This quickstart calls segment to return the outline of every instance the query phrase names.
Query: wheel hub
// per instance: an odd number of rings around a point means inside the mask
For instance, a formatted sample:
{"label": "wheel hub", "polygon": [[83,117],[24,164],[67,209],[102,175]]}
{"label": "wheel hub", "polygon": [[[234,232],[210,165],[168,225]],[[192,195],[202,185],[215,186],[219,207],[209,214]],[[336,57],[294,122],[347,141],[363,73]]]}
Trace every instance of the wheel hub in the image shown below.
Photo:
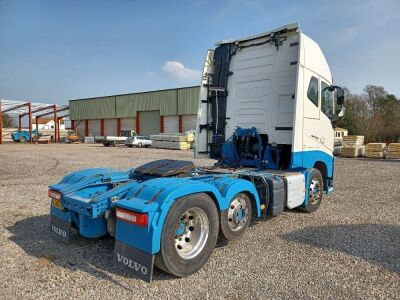
{"label": "wheel hub", "polygon": [[314,204],[318,202],[320,198],[321,194],[321,184],[317,178],[313,178],[310,183],[309,194],[309,202],[312,204]]}
{"label": "wheel hub", "polygon": [[184,259],[190,259],[196,256],[201,252],[205,245],[207,241],[209,232],[209,221],[206,212],[200,208],[196,207],[190,209],[183,213],[176,227],[174,240],[176,249],[178,254]]}
{"label": "wheel hub", "polygon": [[228,210],[228,224],[231,230],[235,231],[239,230],[244,227],[246,223],[249,216],[249,211],[246,202],[243,198],[239,197],[237,198],[236,198],[232,201]]}

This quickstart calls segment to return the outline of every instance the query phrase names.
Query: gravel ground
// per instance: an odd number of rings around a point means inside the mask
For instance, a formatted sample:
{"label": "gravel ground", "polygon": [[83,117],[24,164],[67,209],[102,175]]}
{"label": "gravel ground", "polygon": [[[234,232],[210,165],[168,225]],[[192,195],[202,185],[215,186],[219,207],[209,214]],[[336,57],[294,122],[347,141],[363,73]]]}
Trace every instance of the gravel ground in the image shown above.
{"label": "gravel ground", "polygon": [[[192,159],[192,152],[149,149],[107,148],[95,145],[25,145],[12,144],[0,146],[0,299],[22,298],[150,298],[231,298],[235,299],[250,298],[314,298],[318,299],[365,298],[399,299],[400,277],[400,161],[353,159],[338,159],[335,166],[336,178],[334,195],[325,198],[317,213],[306,214],[288,210],[274,219],[259,222],[250,228],[242,240],[227,244],[220,242],[206,266],[197,273],[187,278],[178,279],[157,271],[151,284],[135,279],[112,265],[113,239],[108,238],[89,240],[76,236],[70,244],[63,244],[54,240],[49,231],[49,200],[47,196],[47,186],[58,181],[67,173],[78,169],[99,166],[127,169],[158,158]],[[212,164],[210,160],[195,161],[197,165]]]}

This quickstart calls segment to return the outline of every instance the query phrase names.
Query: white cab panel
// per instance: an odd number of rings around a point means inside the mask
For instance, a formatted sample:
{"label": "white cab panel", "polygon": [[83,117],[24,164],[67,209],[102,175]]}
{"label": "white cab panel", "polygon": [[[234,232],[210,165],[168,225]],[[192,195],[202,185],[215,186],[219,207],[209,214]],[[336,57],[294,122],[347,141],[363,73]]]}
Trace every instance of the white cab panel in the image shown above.
{"label": "white cab panel", "polygon": [[278,48],[272,43],[263,43],[267,39],[263,38],[241,43],[242,48],[238,48],[231,59],[229,69],[232,73],[228,79],[227,115],[226,138],[230,137],[237,126],[245,128],[256,127],[260,134],[268,134],[270,142],[281,144],[292,144],[292,130],[280,130],[280,127],[293,127],[293,114],[294,114],[297,71],[299,33],[293,31]]}
{"label": "white cab panel", "polygon": [[196,127],[195,152],[195,157],[208,157],[208,143],[211,141],[212,131],[205,129],[200,130],[200,125],[207,124],[210,122],[210,108],[207,103],[208,99],[208,84],[212,82],[214,70],[213,64],[213,60],[214,50],[208,50],[205,58],[200,87],[199,99],[197,119]]}

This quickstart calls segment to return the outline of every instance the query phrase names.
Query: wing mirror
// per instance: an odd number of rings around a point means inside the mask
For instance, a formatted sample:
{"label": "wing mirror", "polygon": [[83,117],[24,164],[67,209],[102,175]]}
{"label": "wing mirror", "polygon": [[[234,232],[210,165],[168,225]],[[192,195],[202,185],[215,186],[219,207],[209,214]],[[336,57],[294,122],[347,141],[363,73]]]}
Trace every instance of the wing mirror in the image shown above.
{"label": "wing mirror", "polygon": [[344,116],[345,110],[344,106],[345,102],[344,97],[344,90],[341,88],[337,86],[332,86],[331,89],[333,93],[334,91],[334,110],[336,115],[340,118]]}
{"label": "wing mirror", "polygon": [[335,87],[336,89],[336,104],[337,106],[341,106],[344,105],[344,91],[343,89],[339,87]]}

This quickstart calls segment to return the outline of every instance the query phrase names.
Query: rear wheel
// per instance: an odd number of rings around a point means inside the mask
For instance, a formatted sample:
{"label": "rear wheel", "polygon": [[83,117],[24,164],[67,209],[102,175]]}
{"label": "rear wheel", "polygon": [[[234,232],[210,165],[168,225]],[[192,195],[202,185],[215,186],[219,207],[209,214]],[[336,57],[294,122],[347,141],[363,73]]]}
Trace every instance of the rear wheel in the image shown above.
{"label": "rear wheel", "polygon": [[305,212],[310,213],[316,211],[319,207],[322,201],[323,193],[323,179],[322,175],[320,171],[316,169],[312,169],[310,175],[308,193],[308,202],[306,206],[301,207],[301,210]]}
{"label": "rear wheel", "polygon": [[235,240],[240,239],[247,229],[250,223],[251,219],[252,210],[251,201],[248,195],[241,193],[237,193],[232,199],[228,209],[224,211],[220,212],[220,233],[223,238],[227,240]]}
{"label": "rear wheel", "polygon": [[160,269],[173,275],[180,277],[184,277],[196,272],[204,266],[210,257],[215,246],[218,236],[218,212],[212,199],[204,193],[200,193],[183,197],[177,200],[171,207],[163,226],[161,241],[161,248],[155,259],[155,265]]}
{"label": "rear wheel", "polygon": [[137,145],[140,149],[141,147],[142,149],[143,145],[142,143],[138,143]]}
{"label": "rear wheel", "polygon": [[19,142],[24,143],[26,142],[26,137],[25,136],[21,136],[20,138],[19,136]]}

